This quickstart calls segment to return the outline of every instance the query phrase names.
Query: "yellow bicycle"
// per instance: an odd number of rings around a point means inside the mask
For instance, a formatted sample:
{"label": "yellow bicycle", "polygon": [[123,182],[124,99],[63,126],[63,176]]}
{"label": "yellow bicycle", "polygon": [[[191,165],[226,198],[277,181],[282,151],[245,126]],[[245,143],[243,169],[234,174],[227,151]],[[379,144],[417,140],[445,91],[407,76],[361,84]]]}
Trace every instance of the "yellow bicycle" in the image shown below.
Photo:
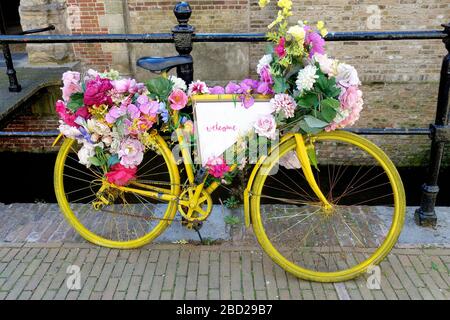
{"label": "yellow bicycle", "polygon": [[[369,267],[378,263],[387,255],[397,241],[404,221],[405,209],[405,195],[401,179],[394,165],[382,150],[363,137],[344,131],[328,132],[315,135],[287,134],[263,156],[257,162],[253,169],[243,196],[246,227],[252,225],[257,239],[264,251],[283,269],[303,279],[325,282],[335,282],[350,279],[366,271]],[[112,248],[128,249],[142,246],[155,239],[172,223],[178,220],[190,227],[207,219],[213,208],[211,194],[221,185],[216,182],[205,184],[206,178],[198,179],[183,133],[178,129],[176,133],[185,166],[180,170],[167,140],[155,132],[153,136],[153,147],[148,150],[134,180],[127,186],[118,186],[108,183],[99,169],[95,167],[87,168],[78,162],[77,153],[79,147],[76,141],[67,138],[63,143],[57,158],[54,173],[54,182],[57,199],[63,214],[80,235],[90,242]],[[318,166],[312,166],[308,154],[312,150],[316,154]],[[302,166],[286,166],[286,161],[292,161],[292,154]],[[175,218],[178,211],[182,219]],[[351,157],[351,166],[347,163]],[[231,170],[237,170],[235,164]]]}

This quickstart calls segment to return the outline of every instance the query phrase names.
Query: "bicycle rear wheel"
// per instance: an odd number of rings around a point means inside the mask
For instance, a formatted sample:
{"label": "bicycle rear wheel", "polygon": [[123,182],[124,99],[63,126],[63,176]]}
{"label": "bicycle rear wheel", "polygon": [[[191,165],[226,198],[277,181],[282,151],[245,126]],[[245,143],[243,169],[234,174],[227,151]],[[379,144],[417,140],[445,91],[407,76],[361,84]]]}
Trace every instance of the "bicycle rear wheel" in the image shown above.
{"label": "bicycle rear wheel", "polygon": [[343,281],[355,277],[381,261],[389,252],[397,241],[403,224],[405,212],[405,194],[399,174],[391,161],[377,146],[362,137],[346,132],[337,131],[332,133],[323,133],[305,139],[307,144],[312,143],[315,149],[319,166],[313,170],[318,185],[332,206],[331,210],[324,207],[309,186],[305,179],[295,152],[296,144],[294,137],[282,144],[265,159],[252,187],[251,214],[253,227],[257,238],[262,247],[271,258],[284,269],[301,278],[314,281],[327,282]]}
{"label": "bicycle rear wheel", "polygon": [[[77,154],[79,147],[77,142],[67,138],[62,145],[56,161],[54,173],[54,184],[57,200],[61,210],[69,223],[82,237],[91,242],[106,247],[127,249],[139,247],[153,240],[163,232],[174,218],[177,210],[176,200],[167,202],[155,200],[133,192],[122,192],[113,188],[106,191],[106,197],[110,203],[96,208],[99,190],[102,186],[103,173],[96,167],[87,168],[78,162]],[[145,152],[143,161],[139,167],[136,176],[136,182],[147,185],[165,189],[172,194],[178,194],[180,190],[180,181],[178,169],[172,154],[162,138],[158,138],[153,150],[151,149]]]}

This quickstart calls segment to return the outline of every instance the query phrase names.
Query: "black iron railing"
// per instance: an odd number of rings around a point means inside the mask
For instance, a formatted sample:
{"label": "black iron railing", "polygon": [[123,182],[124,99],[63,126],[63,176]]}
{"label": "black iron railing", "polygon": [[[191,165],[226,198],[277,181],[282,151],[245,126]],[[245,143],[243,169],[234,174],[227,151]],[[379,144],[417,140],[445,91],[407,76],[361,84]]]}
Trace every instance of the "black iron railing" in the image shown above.
{"label": "black iron railing", "polygon": [[[341,32],[329,33],[326,37],[326,41],[371,41],[426,40],[437,39],[443,40],[448,53],[443,60],[435,122],[428,128],[353,128],[348,130],[359,134],[376,135],[428,135],[431,140],[429,174],[422,188],[421,206],[415,212],[416,222],[420,225],[436,225],[437,219],[435,208],[436,198],[439,191],[438,182],[439,174],[444,152],[445,144],[450,142],[449,109],[450,74],[450,23],[442,26],[444,30],[414,31],[360,32]],[[193,42],[214,42],[218,43],[233,42],[267,42],[265,35],[260,33],[223,33],[219,34],[195,33],[195,28],[188,24],[192,12],[188,3],[180,2],[174,7],[174,13],[179,23],[173,28],[171,33],[137,34],[119,34],[55,35],[0,35],[0,44],[2,44],[10,83],[10,91],[16,91],[21,89],[16,77],[8,44],[17,43],[97,43],[101,42],[116,43],[173,43],[179,55],[190,55]],[[0,132],[0,137],[49,137],[58,135],[58,131],[46,131],[42,132]],[[188,83],[192,81],[194,72],[192,64],[178,67],[176,73]]]}

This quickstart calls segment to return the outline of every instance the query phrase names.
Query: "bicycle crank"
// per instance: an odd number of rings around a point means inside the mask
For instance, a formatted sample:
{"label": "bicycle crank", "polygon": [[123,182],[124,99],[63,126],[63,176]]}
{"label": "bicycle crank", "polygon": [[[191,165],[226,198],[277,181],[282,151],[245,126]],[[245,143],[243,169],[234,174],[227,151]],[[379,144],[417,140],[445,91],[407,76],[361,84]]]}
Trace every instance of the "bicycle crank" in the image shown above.
{"label": "bicycle crank", "polygon": [[195,187],[189,187],[180,194],[180,200],[187,202],[191,201],[189,206],[179,204],[178,209],[183,218],[183,223],[187,228],[192,229],[194,225],[197,226],[208,217],[212,209],[212,200],[209,194],[204,190],[202,190],[197,202],[196,204],[192,202],[195,192]]}

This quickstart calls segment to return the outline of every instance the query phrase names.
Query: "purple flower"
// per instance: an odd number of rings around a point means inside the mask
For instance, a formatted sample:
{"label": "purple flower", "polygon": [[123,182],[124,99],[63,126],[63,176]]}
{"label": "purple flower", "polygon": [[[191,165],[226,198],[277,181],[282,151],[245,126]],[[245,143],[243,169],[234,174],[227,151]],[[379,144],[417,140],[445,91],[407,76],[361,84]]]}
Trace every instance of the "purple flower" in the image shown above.
{"label": "purple flower", "polygon": [[260,74],[261,81],[266,83],[270,85],[272,85],[274,82],[268,66],[266,66],[262,68]]}
{"label": "purple flower", "polygon": [[240,98],[243,105],[246,109],[247,109],[254,105],[255,100],[254,99],[252,95],[248,94],[246,95],[241,95]]}
{"label": "purple flower", "polygon": [[140,111],[138,107],[133,104],[129,104],[127,107],[127,112],[129,115],[131,119],[136,119],[140,117]]}
{"label": "purple flower", "polygon": [[214,86],[216,87],[209,88],[209,93],[212,94],[223,94],[225,93],[225,89],[223,87],[219,86]]}
{"label": "purple flower", "polygon": [[251,88],[252,90],[256,90],[258,86],[259,82],[257,80],[249,79],[244,79],[241,83],[240,85],[242,89],[245,86]]}
{"label": "purple flower", "polygon": [[312,58],[316,53],[321,54],[325,54],[325,50],[324,48],[325,44],[325,40],[321,37],[321,35],[315,32],[309,31],[311,32],[307,32],[307,35],[305,41],[306,45],[310,45],[310,58]]}
{"label": "purple flower", "polygon": [[225,88],[225,93],[230,94],[235,94],[242,93],[241,88],[239,85],[233,82],[229,82]]}
{"label": "purple flower", "polygon": [[120,106],[122,107],[112,107],[107,114],[106,113],[105,120],[109,123],[113,123],[119,118],[126,114],[127,110],[127,107],[124,105]]}
{"label": "purple flower", "polygon": [[256,90],[257,93],[265,95],[272,95],[274,93],[271,87],[268,83],[264,82],[259,82],[258,86]]}

